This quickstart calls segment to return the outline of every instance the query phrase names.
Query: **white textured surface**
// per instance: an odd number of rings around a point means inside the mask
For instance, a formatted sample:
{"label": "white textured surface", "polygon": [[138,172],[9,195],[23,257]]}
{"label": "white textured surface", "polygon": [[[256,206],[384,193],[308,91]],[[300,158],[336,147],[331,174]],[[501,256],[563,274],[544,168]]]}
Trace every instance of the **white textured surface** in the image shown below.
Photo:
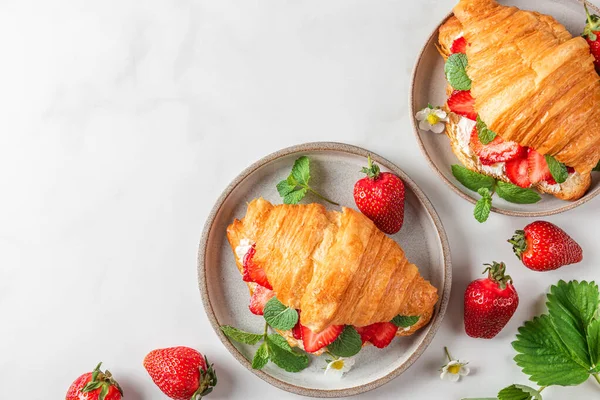
{"label": "white textured surface", "polygon": [[[454,282],[449,314],[432,345],[407,373],[385,386],[360,398],[453,399],[488,396],[507,384],[528,381],[513,362],[510,343],[520,322],[542,312],[544,291],[559,279],[598,279],[600,202],[595,200],[574,211],[548,219],[571,233],[585,247],[584,263],[541,275],[520,267],[504,240],[530,220],[493,215],[488,223],[480,226],[470,215],[473,206],[455,195],[429,168],[417,148],[407,111],[409,79],[415,57],[430,31],[454,4],[454,0],[390,1],[292,1],[288,0],[238,1],[41,1],[11,0],[0,2],[0,169],[0,318],[0,374],[5,398],[62,398],[72,380],[102,360],[119,379],[129,400],[164,399],[140,366],[145,353],[158,346],[189,345],[206,353],[218,367],[220,384],[210,399],[297,398],[264,383],[238,364],[218,341],[203,312],[196,281],[196,252],[203,222],[219,193],[240,170],[263,155],[285,146],[315,140],[342,141],[372,149],[401,166],[428,193],[445,223],[453,252]],[[462,331],[462,293],[468,282],[480,274],[482,262],[506,260],[521,297],[520,307],[508,327],[493,341],[470,340]],[[444,362],[442,349],[446,344],[457,357],[470,360],[474,373],[458,385],[440,381],[436,370]],[[600,393],[596,384],[590,380],[577,388],[548,388],[543,399],[592,398]]]}

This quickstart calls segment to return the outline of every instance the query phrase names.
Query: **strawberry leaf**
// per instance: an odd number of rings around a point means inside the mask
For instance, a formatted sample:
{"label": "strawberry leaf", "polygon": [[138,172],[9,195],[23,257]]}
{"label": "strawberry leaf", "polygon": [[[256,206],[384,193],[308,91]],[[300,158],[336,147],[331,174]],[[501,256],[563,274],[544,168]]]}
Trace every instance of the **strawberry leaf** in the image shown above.
{"label": "strawberry leaf", "polygon": [[455,164],[451,166],[452,172],[454,177],[463,185],[469,189],[473,191],[477,191],[481,188],[486,188],[493,192],[495,184],[495,179],[489,176],[472,171],[463,166]]}
{"label": "strawberry leaf", "polygon": [[498,400],[543,400],[540,392],[530,387],[523,385],[517,385],[515,384],[501,390],[498,394]]}
{"label": "strawberry leaf", "polygon": [[467,56],[462,53],[456,53],[449,56],[445,64],[444,69],[447,80],[454,89],[459,90],[470,90],[472,81],[467,74],[466,69],[468,63]]}
{"label": "strawberry leaf", "polygon": [[253,345],[259,342],[263,338],[262,334],[249,333],[227,325],[225,325],[220,327],[220,328],[227,337],[235,341],[246,344]]}
{"label": "strawberry leaf", "polygon": [[590,359],[592,363],[595,367],[593,371],[594,373],[600,372],[600,319],[596,319],[588,326],[587,331],[587,336],[589,349]]}
{"label": "strawberry leaf", "polygon": [[265,304],[264,311],[264,317],[266,321],[272,328],[282,330],[289,330],[293,328],[298,321],[298,312],[293,308],[288,307],[283,304],[275,297],[273,297]]}
{"label": "strawberry leaf", "polygon": [[480,118],[478,114],[476,122],[477,120],[476,126],[478,134],[478,137],[482,144],[486,145],[492,142],[497,136],[497,134],[487,127],[487,125]]}
{"label": "strawberry leaf", "polygon": [[335,341],[327,346],[328,351],[333,354],[340,357],[350,357],[355,355],[361,350],[362,346],[362,342],[361,337],[353,326],[347,325],[342,332]]}
{"label": "strawberry leaf", "polygon": [[268,347],[266,343],[262,343],[255,354],[255,355],[252,362],[252,368],[255,369],[259,370],[261,369],[268,363],[269,359],[269,354]]}

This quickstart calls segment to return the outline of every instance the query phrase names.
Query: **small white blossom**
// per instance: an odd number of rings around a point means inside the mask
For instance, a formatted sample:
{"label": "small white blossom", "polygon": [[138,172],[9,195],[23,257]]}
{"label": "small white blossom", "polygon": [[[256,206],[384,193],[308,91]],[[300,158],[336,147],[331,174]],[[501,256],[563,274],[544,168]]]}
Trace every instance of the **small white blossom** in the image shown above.
{"label": "small white blossom", "polygon": [[448,122],[448,116],[446,112],[438,108],[434,108],[429,106],[416,113],[416,118],[419,122],[419,128],[423,130],[429,131],[433,131],[435,133],[442,133],[445,128],[445,122]]}
{"label": "small white blossom", "polygon": [[447,364],[442,367],[441,372],[440,378],[443,380],[447,380],[451,382],[455,382],[459,381],[460,377],[466,376],[470,374],[470,369],[471,368],[467,367],[468,362],[462,362],[457,360],[453,360],[448,351],[445,347],[445,351],[449,361]]}
{"label": "small white blossom", "polygon": [[327,366],[325,370],[325,375],[331,377],[337,378],[341,378],[344,374],[350,370],[355,363],[354,358],[345,358],[341,357],[330,361]]}

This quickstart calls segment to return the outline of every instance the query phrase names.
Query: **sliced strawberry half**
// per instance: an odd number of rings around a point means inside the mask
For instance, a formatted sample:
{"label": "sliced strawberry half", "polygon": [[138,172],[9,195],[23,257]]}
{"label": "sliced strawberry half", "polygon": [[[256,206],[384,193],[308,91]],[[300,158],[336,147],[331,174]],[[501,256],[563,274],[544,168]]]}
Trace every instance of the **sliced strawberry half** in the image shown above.
{"label": "sliced strawberry half", "polygon": [[361,335],[361,339],[365,339],[365,338],[369,341],[375,346],[379,348],[384,348],[388,346],[392,341],[397,333],[398,327],[394,324],[390,322],[383,322],[379,323],[372,324],[366,327],[360,328],[364,333],[359,332]]}
{"label": "sliced strawberry half", "polygon": [[259,285],[257,285],[251,297],[250,302],[249,308],[252,313],[256,315],[264,315],[264,309],[265,305],[271,298],[275,296],[275,293],[271,290]]}
{"label": "sliced strawberry half", "polygon": [[454,91],[447,101],[447,104],[450,110],[455,113],[466,117],[472,120],[477,120],[477,113],[475,112],[474,105],[475,100],[471,95],[470,91]]}
{"label": "sliced strawberry half", "polygon": [[532,184],[538,183],[553,178],[549,168],[546,160],[544,156],[533,149],[529,147],[527,156],[528,166],[528,170],[529,178]]}
{"label": "sliced strawberry half", "polygon": [[355,327],[361,338],[363,344],[369,341],[372,335],[371,331],[369,328],[369,326],[364,326],[366,327]]}
{"label": "sliced strawberry half", "polygon": [[466,53],[467,42],[465,38],[461,36],[455,40],[454,41],[451,47],[451,53]]}
{"label": "sliced strawberry half", "polygon": [[243,262],[243,281],[248,282],[254,282],[268,289],[273,289],[268,280],[265,271],[255,263],[253,262],[253,258],[256,252],[254,245],[248,251],[244,257]]}
{"label": "sliced strawberry half", "polygon": [[491,142],[485,145],[480,141],[477,128],[475,126],[472,132],[470,141],[472,150],[476,153],[483,165],[492,165],[500,162],[504,162],[519,158],[524,158],[527,154],[527,149],[514,142],[510,142],[504,141],[499,135]]}
{"label": "sliced strawberry half", "polygon": [[292,329],[292,334],[295,339],[300,340],[302,339],[302,326],[300,323],[300,315],[301,311],[299,310],[297,310],[298,314],[298,321],[296,324]]}
{"label": "sliced strawberry half", "polygon": [[527,158],[519,158],[506,162],[505,167],[505,171],[507,176],[512,183],[523,188],[528,188],[531,186],[531,182],[529,178],[528,167],[528,163]]}
{"label": "sliced strawberry half", "polygon": [[301,332],[304,348],[306,352],[313,353],[321,349],[334,342],[344,329],[344,325],[333,325],[320,332],[321,333],[316,333],[304,326],[301,326]]}

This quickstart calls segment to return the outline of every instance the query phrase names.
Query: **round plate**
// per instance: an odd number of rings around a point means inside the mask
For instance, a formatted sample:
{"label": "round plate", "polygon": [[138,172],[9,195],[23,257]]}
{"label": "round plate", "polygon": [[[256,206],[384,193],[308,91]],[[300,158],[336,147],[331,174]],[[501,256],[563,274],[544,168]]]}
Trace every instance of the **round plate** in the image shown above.
{"label": "round plate", "polygon": [[[448,137],[444,134],[437,134],[419,129],[414,118],[416,112],[430,104],[441,105],[446,102],[446,83],[444,71],[444,62],[436,48],[439,27],[454,14],[451,13],[439,24],[429,37],[418,58],[413,72],[410,97],[409,101],[414,130],[421,149],[427,160],[436,173],[459,195],[474,204],[479,197],[473,192],[461,185],[453,176],[451,170],[451,164],[461,164],[452,151],[450,145]],[[592,173],[592,184],[587,194],[577,201],[571,202],[563,201],[551,195],[543,195],[541,201],[535,204],[521,205],[507,202],[494,195],[492,211],[502,214],[515,216],[536,217],[560,213],[576,207],[590,200],[600,193],[600,173]],[[576,0],[546,0],[533,2],[529,0],[499,1],[503,4],[515,6],[525,10],[533,10],[553,16],[561,23],[575,36],[581,34],[586,18],[583,4]],[[590,9],[598,10],[594,6],[588,3]]]}
{"label": "round plate", "polygon": [[[217,334],[226,347],[239,362],[262,379],[279,388],[302,395],[317,397],[338,397],[352,395],[367,391],[382,385],[401,374],[419,357],[431,341],[439,327],[447,306],[451,284],[451,264],[447,238],[437,213],[425,195],[403,171],[387,160],[364,149],[344,144],[323,142],[305,144],[284,149],[267,156],[246,169],[231,183],[218,200],[207,220],[199,247],[198,264],[199,285],[205,310]],[[257,346],[246,346],[231,341],[218,329],[222,325],[231,325],[247,331],[261,333],[265,320],[248,312],[249,292],[235,265],[233,253],[226,238],[226,228],[236,218],[242,218],[245,214],[248,201],[261,196],[275,204],[281,203],[275,184],[287,177],[296,158],[306,154],[311,162],[311,186],[318,188],[327,196],[348,207],[354,207],[353,192],[354,183],[364,175],[360,173],[369,153],[383,171],[393,172],[404,181],[406,190],[405,219],[401,232],[392,236],[404,249],[409,260],[418,266],[420,273],[437,288],[440,298],[431,322],[411,337],[395,339],[384,352],[370,345],[358,354],[354,368],[340,380],[333,380],[324,376],[323,369],[326,365],[324,357],[313,357],[309,367],[300,373],[289,373],[270,363],[262,370],[253,370],[250,363]],[[315,202],[317,198],[307,195],[303,202]],[[324,203],[329,209],[334,206]]]}

